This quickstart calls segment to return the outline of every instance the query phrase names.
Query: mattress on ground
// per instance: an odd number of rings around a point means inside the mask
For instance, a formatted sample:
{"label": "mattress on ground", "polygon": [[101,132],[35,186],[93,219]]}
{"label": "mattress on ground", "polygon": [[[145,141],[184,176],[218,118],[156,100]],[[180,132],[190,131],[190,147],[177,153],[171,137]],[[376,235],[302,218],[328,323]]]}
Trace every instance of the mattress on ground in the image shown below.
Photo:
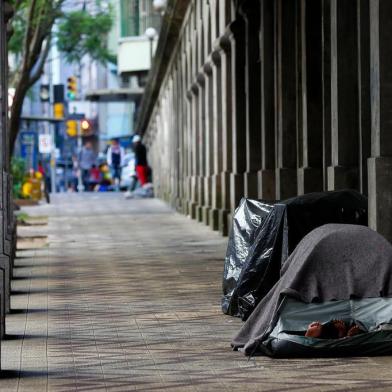
{"label": "mattress on ground", "polygon": [[[282,358],[295,357],[357,356],[380,355],[392,354],[392,298],[368,298],[351,300],[329,301],[322,303],[304,303],[291,298],[285,297],[282,301],[277,319],[270,334],[260,345],[258,351],[269,356]],[[337,339],[325,339],[308,337],[304,336],[309,324],[316,321],[326,324],[334,319],[339,319],[344,321],[348,324],[354,323],[360,326],[365,332],[356,336]]]}

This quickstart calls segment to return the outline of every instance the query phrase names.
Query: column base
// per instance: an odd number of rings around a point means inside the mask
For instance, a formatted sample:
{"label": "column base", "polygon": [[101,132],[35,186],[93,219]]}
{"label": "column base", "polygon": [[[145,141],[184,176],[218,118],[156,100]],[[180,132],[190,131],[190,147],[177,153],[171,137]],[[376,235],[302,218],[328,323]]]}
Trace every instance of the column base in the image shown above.
{"label": "column base", "polygon": [[190,201],[188,204],[188,214],[192,219],[196,219],[196,214],[197,204],[194,202]]}
{"label": "column base", "polygon": [[196,214],[195,220],[197,220],[199,222],[203,222],[203,207],[199,205],[197,205],[196,207],[195,216]]}
{"label": "column base", "polygon": [[242,174],[237,174],[231,173],[230,180],[230,204],[231,204],[230,208],[233,212],[236,209],[239,204],[240,200],[244,197],[244,175]]}
{"label": "column base", "polygon": [[327,172],[328,190],[356,189],[358,189],[359,185],[359,172],[357,167],[332,166],[327,168]]}
{"label": "column base", "polygon": [[204,177],[204,203],[202,203],[206,206],[211,206],[212,198],[212,180],[210,176],[206,177]]}
{"label": "column base", "polygon": [[258,176],[257,172],[247,172],[245,173],[244,174],[244,196],[248,198],[251,198],[256,199],[258,196]]}
{"label": "column base", "polygon": [[368,159],[368,180],[369,220],[368,222],[370,227],[382,235],[392,243],[392,222],[391,218],[392,214],[392,195],[391,191],[392,177],[392,157],[377,157]]}
{"label": "column base", "polygon": [[4,270],[0,269],[0,336],[2,340],[5,336],[6,332],[6,324],[5,322],[7,310],[6,312],[6,303],[5,298],[6,300],[5,285],[5,275]]}
{"label": "column base", "polygon": [[215,231],[219,230],[219,209],[214,208],[209,211],[209,225],[211,229]]}
{"label": "column base", "polygon": [[213,209],[220,209],[221,205],[221,176],[220,174],[216,174],[211,177],[212,192],[212,202],[211,204]]}
{"label": "column base", "polygon": [[302,167],[297,170],[298,190],[298,195],[302,195],[306,193],[315,192],[319,192],[323,191],[323,173],[321,168]]}
{"label": "column base", "polygon": [[0,269],[2,270],[3,274],[3,287],[0,296],[1,296],[1,300],[3,303],[5,312],[8,313],[10,312],[10,305],[11,283],[11,272],[10,259],[11,258],[6,255],[2,255],[1,257],[0,255]]}
{"label": "column base", "polygon": [[228,236],[229,232],[229,215],[230,211],[221,209],[220,211],[219,209],[219,222],[218,227],[219,225],[219,232],[224,236]]}
{"label": "column base", "polygon": [[271,169],[266,169],[258,172],[258,198],[267,201],[273,201],[276,199],[275,192],[276,194],[275,188],[276,184],[275,183],[275,170]]}
{"label": "column base", "polygon": [[278,168],[275,170],[276,180],[276,200],[284,200],[293,197],[297,195],[297,169],[289,168]]}
{"label": "column base", "polygon": [[221,175],[221,205],[224,210],[229,210],[230,208],[230,173],[228,172],[222,172]]}
{"label": "column base", "polygon": [[197,203],[196,214],[196,218],[200,223],[202,220],[202,208],[204,204],[204,177],[198,176],[196,181],[197,185]]}
{"label": "column base", "polygon": [[211,207],[209,206],[203,206],[202,209],[202,222],[206,225],[208,226],[210,221],[210,213]]}

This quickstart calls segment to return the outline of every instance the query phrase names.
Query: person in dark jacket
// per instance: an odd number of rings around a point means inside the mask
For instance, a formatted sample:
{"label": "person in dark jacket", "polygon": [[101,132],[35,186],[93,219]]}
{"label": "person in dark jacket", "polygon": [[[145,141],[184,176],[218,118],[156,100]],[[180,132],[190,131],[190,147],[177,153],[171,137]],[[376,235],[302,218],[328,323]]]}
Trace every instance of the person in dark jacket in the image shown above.
{"label": "person in dark jacket", "polygon": [[135,168],[137,176],[141,186],[142,186],[148,182],[148,177],[149,171],[147,159],[147,154],[146,147],[142,144],[141,139],[139,135],[135,135],[133,138],[133,147],[135,155]]}

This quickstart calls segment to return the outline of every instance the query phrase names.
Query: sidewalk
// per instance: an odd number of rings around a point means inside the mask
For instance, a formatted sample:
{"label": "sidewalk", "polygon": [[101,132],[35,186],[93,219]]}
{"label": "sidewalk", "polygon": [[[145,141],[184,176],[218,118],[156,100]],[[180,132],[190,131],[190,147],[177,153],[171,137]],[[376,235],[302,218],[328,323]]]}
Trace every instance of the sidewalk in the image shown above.
{"label": "sidewalk", "polygon": [[7,318],[7,338],[2,344],[2,371],[0,381],[1,391],[195,391],[365,391],[373,390],[392,391],[392,358],[319,359],[315,360],[275,360],[259,357],[250,360],[230,349],[230,339],[240,329],[241,321],[224,315],[220,312],[221,278],[227,240],[202,225],[173,212],[158,200],[125,200],[118,194],[73,195],[56,196],[52,205],[24,209],[30,214],[50,216],[48,226],[20,227],[19,236],[48,235],[48,246],[19,251],[12,288],[12,312]]}

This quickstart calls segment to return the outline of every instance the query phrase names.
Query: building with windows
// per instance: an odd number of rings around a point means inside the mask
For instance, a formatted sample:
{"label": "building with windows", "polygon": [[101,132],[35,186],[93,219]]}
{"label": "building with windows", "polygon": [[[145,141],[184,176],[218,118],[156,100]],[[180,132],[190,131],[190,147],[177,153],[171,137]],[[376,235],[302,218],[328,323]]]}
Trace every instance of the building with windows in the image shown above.
{"label": "building with windows", "polygon": [[[152,55],[157,41],[161,20],[161,14],[154,9],[153,0],[119,0],[118,7],[120,24],[120,28],[118,44],[118,72],[124,82],[133,83],[128,79],[137,76],[137,82],[139,86],[144,86],[146,81],[146,76],[151,66]],[[146,34],[146,30],[153,28],[156,32],[156,37],[152,36],[149,38]]]}

